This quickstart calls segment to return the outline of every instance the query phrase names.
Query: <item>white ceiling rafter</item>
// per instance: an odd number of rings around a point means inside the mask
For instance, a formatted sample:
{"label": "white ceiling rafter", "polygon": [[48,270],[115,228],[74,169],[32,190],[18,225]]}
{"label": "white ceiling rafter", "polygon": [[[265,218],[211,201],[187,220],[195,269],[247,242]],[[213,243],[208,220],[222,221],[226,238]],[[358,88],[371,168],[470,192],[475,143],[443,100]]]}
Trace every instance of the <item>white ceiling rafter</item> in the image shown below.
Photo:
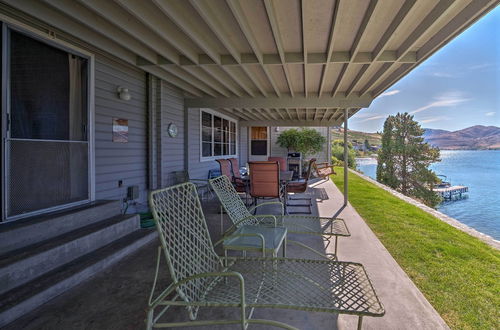
{"label": "white ceiling rafter", "polygon": [[[268,69],[264,64],[263,59],[263,55],[258,46],[258,42],[251,29],[247,19],[243,12],[241,6],[237,0],[226,0],[227,4],[245,37],[251,48],[253,53],[257,60],[257,63],[261,65],[262,69],[273,88],[278,98],[281,94],[279,89],[274,79]],[[247,58],[252,58],[250,57],[247,56]]]}
{"label": "white ceiling rafter", "polygon": [[330,28],[328,42],[328,50],[326,56],[326,62],[325,62],[320,80],[320,84],[318,92],[318,97],[321,97],[328,72],[331,58],[333,53],[334,39],[336,29],[336,25],[337,25],[339,21],[337,17],[341,0],[336,0],[334,6],[332,17],[332,22]]}
{"label": "white ceiling rafter", "polygon": [[[396,34],[395,33],[398,28],[404,20],[408,15],[415,4],[417,0],[406,0],[397,13],[389,26],[375,47],[372,53],[373,59],[377,59],[381,56],[383,51],[386,50],[387,45]],[[359,72],[358,74],[346,91],[346,95],[348,96],[354,91],[362,77],[369,68],[371,64],[365,64]]]}
{"label": "white ceiling rafter", "polygon": [[[408,54],[408,53],[416,44],[422,35],[428,31],[431,27],[440,22],[440,18],[443,17],[448,10],[452,9],[454,2],[453,0],[444,0],[437,3],[434,7],[425,17],[412,33],[409,35],[396,52],[396,60]],[[366,94],[386,78],[386,74],[397,62],[391,63],[384,63],[381,68],[377,71],[367,83],[360,91],[360,94]],[[416,54],[415,59],[416,61]]]}
{"label": "white ceiling rafter", "polygon": [[307,15],[307,0],[301,0],[301,22],[302,36],[303,58],[304,63],[303,64],[303,74],[304,94],[307,98],[308,94],[308,74],[307,70],[308,66],[308,55],[307,50],[308,52],[307,45],[308,45],[306,29]]}
{"label": "white ceiling rafter", "polygon": [[[351,61],[343,65],[341,72],[336,82],[332,91],[332,96],[335,96],[337,94],[338,90],[346,76],[346,72],[347,72],[352,61],[358,54],[362,39],[365,33],[366,29],[370,22],[373,17],[373,14],[378,4],[378,0],[369,0],[369,5],[365,12],[361,23],[359,29],[358,29],[353,43],[350,52],[350,57]],[[366,63],[362,69],[366,70]]]}
{"label": "white ceiling rafter", "polygon": [[285,54],[283,46],[282,37],[279,27],[273,2],[270,0],[264,0],[267,16],[270,24],[274,39],[276,47],[277,48],[282,67],[286,80],[289,90],[291,96],[293,97],[294,95],[293,85],[292,84],[290,74],[285,62]]}
{"label": "white ceiling rafter", "polygon": [[402,0],[397,2],[366,0],[323,0],[327,10],[315,7],[311,0],[297,0],[292,7],[273,0],[252,3],[242,0],[195,0],[177,1],[155,0],[116,0],[112,1],[90,0],[0,0],[1,13],[19,19],[44,33],[48,30],[55,31],[55,37],[139,68],[183,90],[186,106],[209,107],[233,114],[246,122],[261,122],[303,125],[319,122],[328,125],[342,120],[342,110],[348,107],[350,116],[371,103],[374,97],[382,93],[427,58],[497,5],[500,0],[450,0],[430,1]]}

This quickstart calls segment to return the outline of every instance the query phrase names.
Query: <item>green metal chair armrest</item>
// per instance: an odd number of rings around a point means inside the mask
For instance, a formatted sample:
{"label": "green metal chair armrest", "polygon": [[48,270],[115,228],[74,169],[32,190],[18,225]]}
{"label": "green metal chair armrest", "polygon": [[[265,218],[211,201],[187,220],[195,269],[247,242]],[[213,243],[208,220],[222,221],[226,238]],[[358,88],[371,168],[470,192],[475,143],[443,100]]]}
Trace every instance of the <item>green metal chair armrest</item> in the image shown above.
{"label": "green metal chair armrest", "polygon": [[259,218],[270,218],[274,220],[274,227],[278,226],[277,225],[277,220],[276,216],[272,215],[260,215],[256,216],[254,215],[250,215],[252,216],[248,216],[235,223],[234,224],[232,227],[237,227],[239,224],[244,222],[248,220],[249,219],[257,219],[260,223]]}
{"label": "green metal chair armrest", "polygon": [[281,209],[282,209],[281,215],[284,215],[284,204],[281,202],[273,201],[275,202],[267,202],[256,205],[248,209],[248,210],[251,214],[256,208],[267,205],[277,205],[277,204],[281,205]]}

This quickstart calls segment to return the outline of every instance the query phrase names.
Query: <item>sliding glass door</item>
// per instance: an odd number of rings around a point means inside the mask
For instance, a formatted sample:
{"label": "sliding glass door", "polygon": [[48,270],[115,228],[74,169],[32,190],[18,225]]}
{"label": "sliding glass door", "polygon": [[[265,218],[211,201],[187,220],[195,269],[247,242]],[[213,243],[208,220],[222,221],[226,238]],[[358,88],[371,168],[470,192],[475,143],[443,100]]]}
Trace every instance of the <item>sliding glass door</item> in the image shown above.
{"label": "sliding glass door", "polygon": [[89,158],[88,59],[55,47],[14,30],[7,30],[6,37],[4,59],[5,76],[4,82],[7,98],[5,105],[8,118],[5,143],[5,170],[6,178],[4,190],[5,194],[6,218],[13,218],[84,201],[89,200]]}

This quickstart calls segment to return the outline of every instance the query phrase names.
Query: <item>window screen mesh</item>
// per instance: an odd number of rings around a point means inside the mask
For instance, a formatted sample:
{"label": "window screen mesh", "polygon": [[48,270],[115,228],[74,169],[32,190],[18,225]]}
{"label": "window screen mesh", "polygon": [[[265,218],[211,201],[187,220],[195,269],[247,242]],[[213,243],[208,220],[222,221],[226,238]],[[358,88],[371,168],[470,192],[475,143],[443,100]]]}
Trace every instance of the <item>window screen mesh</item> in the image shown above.
{"label": "window screen mesh", "polygon": [[9,168],[8,185],[9,201],[8,216],[13,216],[28,212],[87,199],[88,195],[88,184],[87,180],[88,166],[88,142],[61,142],[27,141],[9,140],[9,152],[11,160]]}

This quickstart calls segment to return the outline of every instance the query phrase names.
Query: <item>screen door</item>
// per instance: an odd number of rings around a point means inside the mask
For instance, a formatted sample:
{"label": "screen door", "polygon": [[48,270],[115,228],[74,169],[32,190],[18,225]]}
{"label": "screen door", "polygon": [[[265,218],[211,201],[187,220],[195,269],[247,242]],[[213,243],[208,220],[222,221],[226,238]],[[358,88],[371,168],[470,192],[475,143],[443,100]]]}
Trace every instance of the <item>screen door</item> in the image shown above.
{"label": "screen door", "polygon": [[17,217],[89,199],[89,150],[88,127],[88,59],[75,55],[54,47],[18,32],[10,30],[7,54],[8,77],[7,82],[9,100],[7,104],[8,122],[6,145],[6,166],[7,178],[6,193],[7,218]]}

